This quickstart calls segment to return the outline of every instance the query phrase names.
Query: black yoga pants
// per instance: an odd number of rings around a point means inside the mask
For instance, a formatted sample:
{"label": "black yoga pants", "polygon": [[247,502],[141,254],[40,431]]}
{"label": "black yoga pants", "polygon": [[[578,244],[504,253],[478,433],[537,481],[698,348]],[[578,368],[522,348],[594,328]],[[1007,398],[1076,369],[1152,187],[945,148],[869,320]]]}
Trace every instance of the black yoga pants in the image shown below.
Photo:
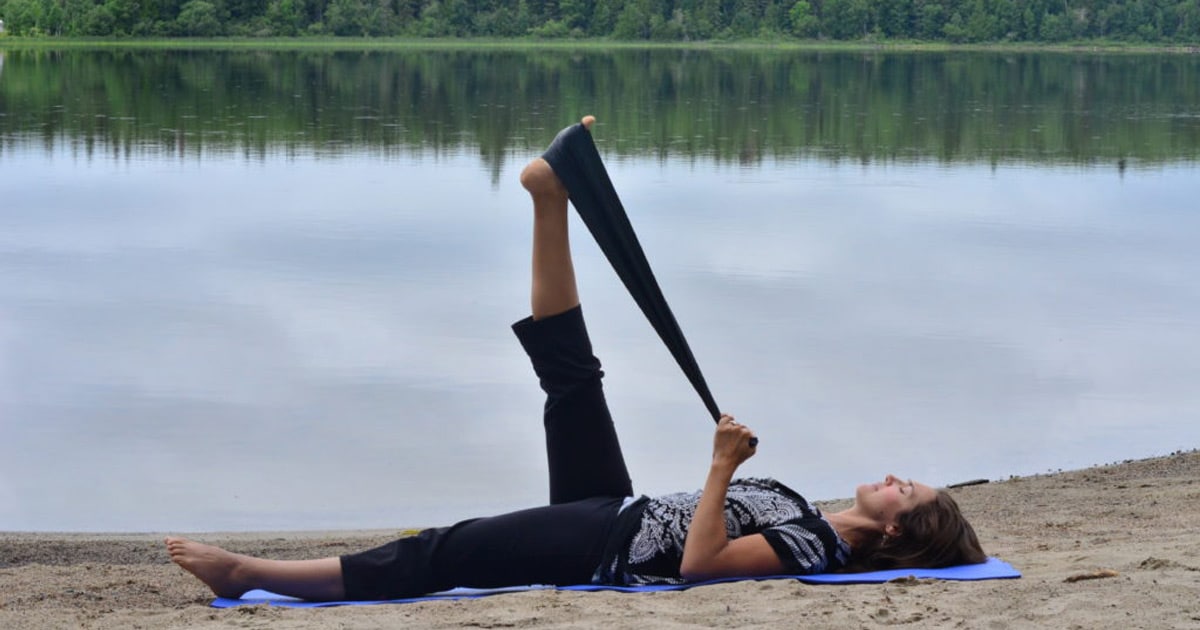
{"label": "black yoga pants", "polygon": [[550,505],[491,517],[468,520],[449,527],[429,529],[364,552],[340,557],[347,600],[406,598],[460,586],[485,588],[529,584],[588,584],[599,564],[623,498],[632,496],[632,486],[601,385],[603,372],[593,352],[579,306],[562,314],[535,321],[528,317],[512,327],[529,357],[547,398],[543,416],[548,454]]}

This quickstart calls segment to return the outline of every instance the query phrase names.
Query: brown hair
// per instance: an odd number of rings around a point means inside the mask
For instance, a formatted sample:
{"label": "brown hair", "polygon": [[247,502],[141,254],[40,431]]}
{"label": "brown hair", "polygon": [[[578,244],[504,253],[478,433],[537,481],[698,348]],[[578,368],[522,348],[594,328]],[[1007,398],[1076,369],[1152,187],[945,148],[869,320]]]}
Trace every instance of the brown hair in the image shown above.
{"label": "brown hair", "polygon": [[963,515],[956,502],[947,491],[938,489],[934,500],[922,504],[898,516],[897,522],[901,535],[892,537],[878,536],[854,549],[845,571],[868,571],[899,568],[937,568],[965,564],[983,563],[987,558],[972,527]]}

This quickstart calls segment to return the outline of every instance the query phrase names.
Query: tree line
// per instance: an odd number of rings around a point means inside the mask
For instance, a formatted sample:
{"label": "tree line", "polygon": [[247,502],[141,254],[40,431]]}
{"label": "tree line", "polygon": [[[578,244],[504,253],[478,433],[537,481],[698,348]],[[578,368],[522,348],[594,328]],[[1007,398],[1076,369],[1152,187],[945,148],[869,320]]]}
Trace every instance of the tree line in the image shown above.
{"label": "tree line", "polygon": [[959,43],[1020,42],[1050,43],[1085,40],[1101,40],[1158,43],[1200,43],[1200,0],[0,0],[0,16],[7,34],[28,36],[171,37],[289,37],[302,36],[482,38],[601,38],[617,40],[680,42],[730,39],[905,40]]}

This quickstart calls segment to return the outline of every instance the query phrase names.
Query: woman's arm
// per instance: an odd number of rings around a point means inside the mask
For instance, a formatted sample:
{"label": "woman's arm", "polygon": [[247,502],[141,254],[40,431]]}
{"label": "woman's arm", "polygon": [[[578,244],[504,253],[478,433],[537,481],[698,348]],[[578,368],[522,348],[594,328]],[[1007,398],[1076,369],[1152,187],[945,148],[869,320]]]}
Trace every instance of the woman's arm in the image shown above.
{"label": "woman's arm", "polygon": [[730,415],[721,416],[714,438],[713,459],[693,520],[688,529],[680,571],[682,577],[691,580],[778,574],[784,571],[782,562],[764,536],[756,534],[729,540],[725,526],[724,508],[729,484],[739,465],[753,455],[756,449],[748,443],[755,434],[746,427],[734,421]]}

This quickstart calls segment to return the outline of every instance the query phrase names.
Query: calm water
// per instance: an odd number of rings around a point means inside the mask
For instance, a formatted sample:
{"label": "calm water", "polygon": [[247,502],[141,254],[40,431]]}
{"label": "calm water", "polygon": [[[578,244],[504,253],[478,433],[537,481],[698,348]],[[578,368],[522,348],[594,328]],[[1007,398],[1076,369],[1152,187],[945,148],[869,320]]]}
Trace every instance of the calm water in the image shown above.
{"label": "calm water", "polygon": [[[1200,291],[1194,277],[1200,265],[1200,61],[1193,57],[648,52],[601,53],[9,51],[0,65],[0,530],[185,530],[391,527],[433,524],[543,502],[546,493],[536,384],[506,325],[527,313],[529,210],[515,176],[559,128],[586,110],[601,117],[596,136],[654,267],[720,405],[757,429],[764,443],[743,474],[777,476],[815,500],[849,496],[855,484],[892,472],[937,484],[1076,467],[1200,446]],[[648,493],[697,488],[706,471],[712,426],[705,410],[578,222],[575,247],[584,303],[637,489]]]}

